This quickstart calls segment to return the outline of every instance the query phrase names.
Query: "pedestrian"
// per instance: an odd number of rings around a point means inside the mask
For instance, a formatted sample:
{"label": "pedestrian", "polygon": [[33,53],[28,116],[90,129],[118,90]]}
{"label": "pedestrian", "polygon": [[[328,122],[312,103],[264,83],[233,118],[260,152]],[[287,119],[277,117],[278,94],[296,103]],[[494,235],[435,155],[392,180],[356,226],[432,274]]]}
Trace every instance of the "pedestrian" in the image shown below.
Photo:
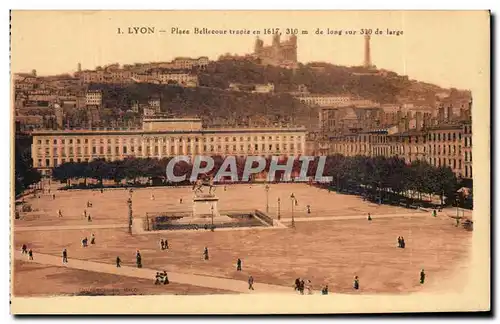
{"label": "pedestrian", "polygon": [[209,254],[208,249],[206,246],[203,253],[204,257],[204,260],[209,260]]}
{"label": "pedestrian", "polygon": [[435,209],[434,209],[432,213],[433,218],[434,217],[437,217],[437,213]]}
{"label": "pedestrian", "polygon": [[140,254],[139,250],[137,250],[136,257],[136,264],[138,268],[142,268],[142,258]]}
{"label": "pedestrian", "polygon": [[154,194],[151,194],[151,200],[155,201],[153,200],[155,200]]}
{"label": "pedestrian", "polygon": [[183,199],[181,197],[180,199],[180,204],[184,203],[183,202]]}
{"label": "pedestrian", "polygon": [[86,236],[83,240],[82,238],[82,247],[87,247],[87,240]]}
{"label": "pedestrian", "polygon": [[162,276],[163,274],[163,281],[164,285],[169,284],[169,281],[167,272],[164,269]]}
{"label": "pedestrian", "polygon": [[68,263],[67,252],[66,247],[64,250],[63,248],[62,257],[62,262],[64,263]]}
{"label": "pedestrian", "polygon": [[360,289],[359,288],[359,280],[358,276],[356,276],[354,277],[353,288],[356,290]]}
{"label": "pedestrian", "polygon": [[307,205],[307,214],[310,214],[311,213],[310,206],[311,205]]}
{"label": "pedestrian", "polygon": [[302,279],[301,278],[299,286],[299,290],[300,294],[304,295],[302,294],[304,294],[305,284],[304,280]]}
{"label": "pedestrian", "polygon": [[30,248],[28,252],[29,260],[33,260],[33,252]]}
{"label": "pedestrian", "polygon": [[328,295],[328,285],[325,285],[321,292],[323,296],[324,295]]}
{"label": "pedestrian", "polygon": [[295,291],[299,291],[300,289],[300,278],[297,278],[295,281]]}
{"label": "pedestrian", "polygon": [[307,290],[309,295],[312,295],[312,284],[310,280],[307,281],[307,286],[306,284]]}
{"label": "pedestrian", "polygon": [[166,238],[164,241],[164,245],[165,249],[169,249],[169,246],[168,241]]}
{"label": "pedestrian", "polygon": [[88,217],[87,216],[86,209],[84,209],[83,214],[82,214],[84,219]]}
{"label": "pedestrian", "polygon": [[370,213],[368,213],[368,221],[371,221],[372,219]]}
{"label": "pedestrian", "polygon": [[237,261],[237,271],[242,271],[242,266],[241,268],[242,263],[241,259],[238,258]]}
{"label": "pedestrian", "polygon": [[62,217],[62,212],[59,208],[58,213],[58,217]]}
{"label": "pedestrian", "polygon": [[425,277],[426,275],[423,268],[420,273],[420,284],[424,284],[425,280]]}
{"label": "pedestrian", "polygon": [[161,282],[161,276],[159,272],[156,272],[155,281],[155,285],[159,285]]}
{"label": "pedestrian", "polygon": [[164,250],[165,248],[164,241],[162,238],[160,242],[161,248],[161,250]]}
{"label": "pedestrian", "polygon": [[254,285],[254,280],[253,276],[250,275],[248,279],[249,288],[247,289],[252,290],[254,290],[253,283]]}
{"label": "pedestrian", "polygon": [[87,218],[88,222],[92,222],[92,219],[90,214],[88,214]]}
{"label": "pedestrian", "polygon": [[402,247],[401,238],[399,235],[397,241],[398,239],[398,248],[401,248]]}
{"label": "pedestrian", "polygon": [[405,248],[405,244],[404,237],[401,237],[401,248],[405,249],[403,248]]}
{"label": "pedestrian", "polygon": [[118,255],[116,258],[116,265],[117,269],[119,267],[121,267],[121,260]]}
{"label": "pedestrian", "polygon": [[92,245],[95,244],[95,236],[92,232],[91,237],[91,242],[90,242]]}
{"label": "pedestrian", "polygon": [[28,253],[26,244],[23,244],[22,247],[22,254],[27,254]]}
{"label": "pedestrian", "polygon": [[53,201],[54,199],[55,201],[55,197],[56,197],[54,193],[52,196]]}

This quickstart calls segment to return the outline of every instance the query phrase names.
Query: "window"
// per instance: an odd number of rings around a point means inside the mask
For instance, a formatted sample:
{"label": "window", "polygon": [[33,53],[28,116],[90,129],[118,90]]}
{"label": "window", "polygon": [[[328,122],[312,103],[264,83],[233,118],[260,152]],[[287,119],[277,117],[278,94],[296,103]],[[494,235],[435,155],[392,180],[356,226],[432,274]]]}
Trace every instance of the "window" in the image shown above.
{"label": "window", "polygon": [[81,153],[81,147],[77,147],[77,154],[80,155]]}
{"label": "window", "polygon": [[50,165],[50,160],[49,159],[45,159],[45,166],[49,167]]}
{"label": "window", "polygon": [[87,155],[88,153],[88,147],[84,147],[84,154]]}
{"label": "window", "polygon": [[69,144],[73,144],[73,139],[70,139],[69,142]]}
{"label": "window", "polygon": [[41,143],[42,143],[40,139],[39,141],[38,139],[37,144],[41,145]]}
{"label": "window", "polygon": [[80,144],[80,139],[77,139],[77,144]]}
{"label": "window", "polygon": [[69,147],[69,154],[72,155],[73,153],[73,147]]}
{"label": "window", "polygon": [[236,140],[236,137],[233,137],[233,142],[237,141]]}
{"label": "window", "polygon": [[100,154],[103,155],[104,153],[104,149],[101,145],[100,150]]}
{"label": "window", "polygon": [[84,142],[86,144],[88,144],[88,139],[85,139]]}
{"label": "window", "polygon": [[117,146],[115,146],[115,154],[119,154],[119,147]]}
{"label": "window", "polygon": [[456,141],[456,133],[453,133],[453,141]]}
{"label": "window", "polygon": [[107,142],[109,144],[111,144],[111,139],[108,139]]}
{"label": "window", "polygon": [[55,138],[53,141],[54,146],[55,145],[57,144],[57,140]]}
{"label": "window", "polygon": [[455,170],[456,166],[456,161],[457,160],[453,159],[453,167]]}
{"label": "window", "polygon": [[53,159],[53,167],[57,167],[57,159]]}
{"label": "window", "polygon": [[258,144],[254,144],[254,150],[256,150],[257,152],[258,148]]}
{"label": "window", "polygon": [[96,148],[94,145],[92,148],[92,154],[96,154]]}

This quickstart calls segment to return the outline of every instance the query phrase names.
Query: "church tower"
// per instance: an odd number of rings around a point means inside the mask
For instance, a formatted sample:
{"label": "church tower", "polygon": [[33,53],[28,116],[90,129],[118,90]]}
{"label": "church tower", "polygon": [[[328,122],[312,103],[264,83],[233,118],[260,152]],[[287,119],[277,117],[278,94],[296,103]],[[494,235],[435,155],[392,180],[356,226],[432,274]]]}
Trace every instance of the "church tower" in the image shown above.
{"label": "church tower", "polygon": [[255,39],[254,52],[256,54],[260,53],[263,47],[263,41],[257,36],[256,41]]}
{"label": "church tower", "polygon": [[365,35],[364,38],[364,62],[363,66],[366,68],[371,68],[372,66],[371,60],[370,45],[370,38],[372,38],[368,35]]}

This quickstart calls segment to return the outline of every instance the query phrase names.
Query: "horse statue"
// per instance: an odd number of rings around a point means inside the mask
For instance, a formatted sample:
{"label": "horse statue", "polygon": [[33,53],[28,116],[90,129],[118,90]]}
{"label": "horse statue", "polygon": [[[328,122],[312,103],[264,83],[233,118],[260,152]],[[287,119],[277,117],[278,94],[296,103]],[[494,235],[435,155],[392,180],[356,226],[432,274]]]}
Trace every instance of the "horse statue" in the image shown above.
{"label": "horse statue", "polygon": [[209,178],[199,179],[194,183],[193,187],[193,191],[196,196],[198,196],[203,193],[203,187],[209,187],[208,195],[213,196],[212,190],[215,191],[215,187],[213,183],[213,178],[211,177]]}

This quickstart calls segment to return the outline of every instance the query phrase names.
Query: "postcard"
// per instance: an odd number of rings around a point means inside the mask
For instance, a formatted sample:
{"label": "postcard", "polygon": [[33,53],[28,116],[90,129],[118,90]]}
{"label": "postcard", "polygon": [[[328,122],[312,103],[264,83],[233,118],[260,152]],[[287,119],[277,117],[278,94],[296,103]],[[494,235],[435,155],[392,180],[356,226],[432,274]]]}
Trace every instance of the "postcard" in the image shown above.
{"label": "postcard", "polygon": [[11,313],[17,314],[337,314],[476,311],[490,311],[490,13],[486,11],[15,11],[11,11],[11,251]]}

